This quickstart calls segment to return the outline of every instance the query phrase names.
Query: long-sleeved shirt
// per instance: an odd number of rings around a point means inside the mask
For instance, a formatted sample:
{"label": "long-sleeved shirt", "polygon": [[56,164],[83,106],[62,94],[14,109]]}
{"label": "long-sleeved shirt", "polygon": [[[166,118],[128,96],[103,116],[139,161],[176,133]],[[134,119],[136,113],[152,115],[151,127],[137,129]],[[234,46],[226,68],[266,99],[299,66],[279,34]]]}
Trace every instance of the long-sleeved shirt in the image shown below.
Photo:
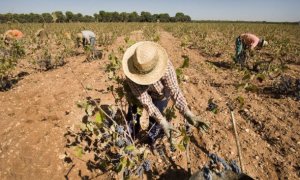
{"label": "long-sleeved shirt", "polygon": [[244,33],[246,34],[241,34],[240,37],[243,43],[248,47],[252,49],[254,49],[258,44],[260,40],[256,35],[248,33]]}
{"label": "long-sleeved shirt", "polygon": [[153,103],[152,99],[157,99],[158,100],[163,98],[167,98],[171,97],[175,103],[176,108],[179,109],[180,114],[181,113],[185,113],[188,109],[186,100],[183,95],[179,87],[175,71],[171,61],[168,61],[168,64],[167,69],[165,73],[162,78],[153,84],[149,85],[139,85],[127,78],[127,82],[131,90],[133,95],[140,101],[143,106],[147,111],[149,115],[158,121],[162,119],[164,117],[163,116],[156,106]]}
{"label": "long-sleeved shirt", "polygon": [[83,38],[87,40],[88,43],[90,43],[90,38],[95,38],[95,36],[94,32],[87,30],[83,30],[85,31],[81,31]]}

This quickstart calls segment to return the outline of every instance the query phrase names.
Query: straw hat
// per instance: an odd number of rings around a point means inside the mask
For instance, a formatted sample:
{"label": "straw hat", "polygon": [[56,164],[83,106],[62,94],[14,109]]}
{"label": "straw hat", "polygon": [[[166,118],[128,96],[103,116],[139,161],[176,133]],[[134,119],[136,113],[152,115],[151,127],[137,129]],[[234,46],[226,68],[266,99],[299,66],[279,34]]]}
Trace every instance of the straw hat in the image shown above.
{"label": "straw hat", "polygon": [[168,58],[167,53],[163,47],[156,43],[148,41],[143,41],[135,44],[128,48],[124,54],[122,62],[123,70],[126,76],[134,82],[141,85],[149,85],[154,83],[158,81],[165,73],[167,68]]}

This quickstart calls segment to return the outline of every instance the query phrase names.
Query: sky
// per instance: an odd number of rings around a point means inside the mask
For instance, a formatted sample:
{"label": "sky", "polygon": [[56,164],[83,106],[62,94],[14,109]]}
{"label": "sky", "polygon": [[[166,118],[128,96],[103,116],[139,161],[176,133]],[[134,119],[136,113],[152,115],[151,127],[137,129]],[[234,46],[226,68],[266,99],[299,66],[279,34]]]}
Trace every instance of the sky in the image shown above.
{"label": "sky", "polygon": [[142,11],[147,11],[153,14],[156,13],[169,13],[170,16],[174,16],[176,12],[182,12],[190,16],[194,20],[234,20],[257,21],[274,21],[281,22],[285,21],[292,22],[300,21],[300,0],[47,0],[0,0],[0,13],[40,13],[58,11],[71,11],[75,13],[81,13],[85,15],[92,15],[102,10],[109,12],[115,11],[120,12],[131,12],[135,11],[139,13]]}

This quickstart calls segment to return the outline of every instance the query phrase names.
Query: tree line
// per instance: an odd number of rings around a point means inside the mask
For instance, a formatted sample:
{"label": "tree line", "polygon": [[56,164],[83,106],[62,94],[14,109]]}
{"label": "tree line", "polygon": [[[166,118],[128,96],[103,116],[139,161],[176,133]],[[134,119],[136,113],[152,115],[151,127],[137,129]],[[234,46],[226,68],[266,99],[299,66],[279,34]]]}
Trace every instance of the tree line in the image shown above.
{"label": "tree line", "polygon": [[47,13],[37,14],[33,13],[25,14],[18,14],[12,13],[0,14],[0,23],[16,22],[19,23],[50,23],[54,22],[57,23],[80,22],[191,22],[191,17],[181,12],[176,13],[175,17],[171,17],[168,13],[152,14],[149,12],[142,11],[139,15],[137,12],[126,13],[128,12],[111,12],[99,11],[99,13],[94,13],[93,16],[88,15],[84,15],[80,13],[74,13],[70,11],[66,11],[64,14],[62,11],[56,11],[52,13]]}

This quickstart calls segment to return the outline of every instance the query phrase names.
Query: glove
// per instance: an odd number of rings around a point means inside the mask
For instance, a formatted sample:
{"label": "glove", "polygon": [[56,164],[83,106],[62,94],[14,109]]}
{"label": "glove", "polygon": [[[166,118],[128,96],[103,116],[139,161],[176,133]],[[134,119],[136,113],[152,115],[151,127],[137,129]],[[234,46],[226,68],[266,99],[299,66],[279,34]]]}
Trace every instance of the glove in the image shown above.
{"label": "glove", "polygon": [[167,137],[170,138],[171,134],[171,130],[172,131],[178,132],[179,131],[175,129],[172,125],[167,122],[165,118],[163,120],[162,118],[159,122],[159,123],[162,127]]}
{"label": "glove", "polygon": [[192,125],[198,129],[199,129],[206,132],[210,127],[209,128],[209,123],[206,122],[199,117],[194,115],[189,109],[184,115],[185,119],[189,122],[188,123]]}

